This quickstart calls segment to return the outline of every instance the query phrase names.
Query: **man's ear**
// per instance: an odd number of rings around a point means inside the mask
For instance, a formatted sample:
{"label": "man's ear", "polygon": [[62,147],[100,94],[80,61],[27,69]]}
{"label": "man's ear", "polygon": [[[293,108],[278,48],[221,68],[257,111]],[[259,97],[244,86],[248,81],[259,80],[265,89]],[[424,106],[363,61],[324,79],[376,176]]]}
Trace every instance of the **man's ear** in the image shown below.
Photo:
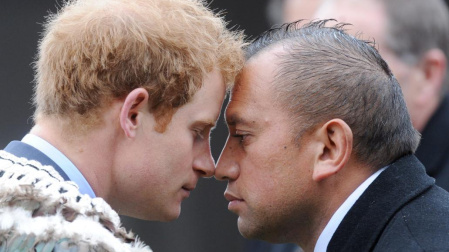
{"label": "man's ear", "polygon": [[137,128],[140,123],[141,117],[141,113],[142,109],[148,109],[147,107],[149,96],[148,92],[143,88],[136,88],[127,95],[125,99],[122,107],[120,113],[120,124],[122,129],[127,137],[131,138],[135,137]]}
{"label": "man's ear", "polygon": [[444,53],[439,49],[431,49],[425,53],[421,58],[420,67],[423,73],[424,80],[426,85],[422,89],[420,102],[427,103],[429,99],[435,99],[435,95],[439,95],[444,84],[443,85],[446,75],[446,71],[447,59]]}
{"label": "man's ear", "polygon": [[353,142],[353,136],[352,131],[348,125],[341,119],[332,119],[315,131],[315,135],[320,143],[319,151],[313,172],[313,180],[320,181],[327,178],[340,171],[346,164],[348,162],[351,155]]}

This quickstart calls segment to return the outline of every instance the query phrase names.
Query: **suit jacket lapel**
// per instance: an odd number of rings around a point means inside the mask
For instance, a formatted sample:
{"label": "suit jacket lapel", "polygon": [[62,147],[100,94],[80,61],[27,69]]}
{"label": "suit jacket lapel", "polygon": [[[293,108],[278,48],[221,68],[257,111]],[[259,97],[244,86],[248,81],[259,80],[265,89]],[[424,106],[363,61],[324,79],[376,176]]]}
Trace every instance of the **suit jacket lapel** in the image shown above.
{"label": "suit jacket lapel", "polygon": [[37,149],[27,144],[20,141],[12,141],[6,146],[4,150],[18,157],[26,158],[26,159],[30,160],[34,160],[39,162],[43,165],[48,165],[53,167],[64,179],[64,180],[68,181],[70,180],[66,173],[51,159],[43,153]]}
{"label": "suit jacket lapel", "polygon": [[337,229],[328,246],[328,251],[371,251],[380,237],[384,229],[395,213],[403,206],[412,199],[426,190],[434,183],[434,179],[426,175],[423,165],[419,162],[415,156],[411,155],[402,158],[392,164],[383,172],[379,176],[367,189],[356,202],[347,214]]}

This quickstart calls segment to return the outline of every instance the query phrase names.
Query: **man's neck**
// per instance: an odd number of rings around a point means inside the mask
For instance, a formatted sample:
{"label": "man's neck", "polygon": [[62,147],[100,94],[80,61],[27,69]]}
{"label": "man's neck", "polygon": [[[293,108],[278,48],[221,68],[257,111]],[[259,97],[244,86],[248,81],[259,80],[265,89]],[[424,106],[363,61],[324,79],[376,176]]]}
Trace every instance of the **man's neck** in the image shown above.
{"label": "man's neck", "polygon": [[317,209],[314,216],[315,221],[314,226],[307,230],[309,231],[307,236],[297,236],[300,237],[308,237],[308,239],[302,239],[302,241],[297,242],[305,252],[313,252],[323,232],[331,219],[337,211],[357,188],[376,172],[371,169],[350,163],[352,164],[346,166],[345,170],[338,173],[322,182],[319,186],[319,190],[325,193],[318,196],[319,200],[320,210]]}
{"label": "man's neck", "polygon": [[105,135],[107,131],[103,130],[95,131],[82,135],[71,134],[63,130],[58,123],[51,120],[41,120],[31,129],[30,133],[43,139],[52,145],[61,152],[75,165],[85,178],[94,191],[97,197],[108,198],[110,175],[109,169],[113,166],[113,159],[111,156],[112,143]]}

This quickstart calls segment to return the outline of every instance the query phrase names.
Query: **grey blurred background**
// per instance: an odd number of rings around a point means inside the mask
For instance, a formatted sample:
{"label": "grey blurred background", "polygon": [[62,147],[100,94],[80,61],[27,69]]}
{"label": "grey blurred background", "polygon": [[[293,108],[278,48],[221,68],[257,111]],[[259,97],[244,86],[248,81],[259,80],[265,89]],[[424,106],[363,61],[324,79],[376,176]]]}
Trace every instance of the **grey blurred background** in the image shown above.
{"label": "grey blurred background", "polygon": [[[0,149],[4,148],[11,140],[19,140],[29,131],[32,126],[31,116],[33,112],[31,101],[33,85],[33,74],[32,65],[45,16],[50,12],[54,12],[63,0],[0,0],[0,121]],[[236,224],[237,216],[227,211],[227,202],[222,195],[226,186],[225,182],[219,182],[214,179],[201,179],[196,189],[182,205],[182,211],[179,219],[169,223],[149,222],[123,217],[124,225],[135,232],[156,252],[238,252],[243,250],[244,239],[239,235]],[[266,17],[266,10],[267,0],[217,0],[209,2],[212,9],[224,11],[226,20],[230,22],[229,26],[245,31],[246,36],[255,37],[269,27]],[[218,126],[212,134],[212,155],[217,159],[226,140],[227,130],[221,116]]]}

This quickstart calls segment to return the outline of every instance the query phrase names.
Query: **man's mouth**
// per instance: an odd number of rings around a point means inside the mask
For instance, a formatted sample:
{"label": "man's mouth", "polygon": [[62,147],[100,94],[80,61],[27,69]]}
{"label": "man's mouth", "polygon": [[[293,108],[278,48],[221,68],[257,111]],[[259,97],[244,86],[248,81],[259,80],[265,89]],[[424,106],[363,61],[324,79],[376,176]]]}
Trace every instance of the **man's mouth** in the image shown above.
{"label": "man's mouth", "polygon": [[184,186],[182,188],[183,193],[185,198],[188,198],[190,196],[190,192],[194,190],[195,188],[196,187]]}
{"label": "man's mouth", "polygon": [[231,211],[236,210],[236,209],[244,200],[238,197],[233,195],[233,194],[226,191],[224,195],[225,199],[229,201],[228,208]]}

